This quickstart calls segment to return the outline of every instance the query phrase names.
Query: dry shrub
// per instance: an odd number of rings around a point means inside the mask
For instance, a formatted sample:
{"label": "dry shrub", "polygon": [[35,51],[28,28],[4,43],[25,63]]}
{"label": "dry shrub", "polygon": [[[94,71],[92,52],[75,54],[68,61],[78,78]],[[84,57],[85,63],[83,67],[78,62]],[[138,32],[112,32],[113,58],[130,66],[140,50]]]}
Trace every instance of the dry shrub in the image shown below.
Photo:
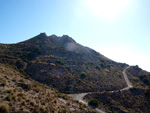
{"label": "dry shrub", "polygon": [[0,104],[0,113],[10,113],[9,108],[10,107],[6,104]]}

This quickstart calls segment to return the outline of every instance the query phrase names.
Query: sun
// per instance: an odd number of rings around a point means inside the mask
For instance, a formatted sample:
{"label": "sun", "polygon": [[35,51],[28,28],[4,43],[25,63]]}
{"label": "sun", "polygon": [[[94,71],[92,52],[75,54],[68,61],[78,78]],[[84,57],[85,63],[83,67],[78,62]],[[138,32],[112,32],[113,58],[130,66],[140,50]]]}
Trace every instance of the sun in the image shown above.
{"label": "sun", "polygon": [[130,3],[131,0],[85,0],[86,4],[88,7],[88,8],[90,11],[91,12],[95,15],[103,18],[108,19],[114,18],[120,14]]}

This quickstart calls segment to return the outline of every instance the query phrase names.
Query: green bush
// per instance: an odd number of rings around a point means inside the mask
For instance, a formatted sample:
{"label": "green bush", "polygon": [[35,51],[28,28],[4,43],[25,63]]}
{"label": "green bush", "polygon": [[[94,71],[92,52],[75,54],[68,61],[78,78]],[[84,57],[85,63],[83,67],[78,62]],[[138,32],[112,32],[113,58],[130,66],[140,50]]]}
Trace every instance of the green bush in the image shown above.
{"label": "green bush", "polygon": [[146,78],[146,75],[141,75],[139,76],[140,80],[144,80],[142,79]]}
{"label": "green bush", "polygon": [[149,80],[146,78],[144,78],[143,81],[145,84],[149,85]]}
{"label": "green bush", "polygon": [[89,99],[88,104],[93,106],[98,107],[99,103],[100,102],[96,99],[94,98],[90,100]]}
{"label": "green bush", "polygon": [[103,68],[105,68],[106,67],[104,63],[102,63],[99,65]]}
{"label": "green bush", "polygon": [[65,109],[61,109],[57,112],[60,113],[67,113],[67,110]]}
{"label": "green bush", "polygon": [[37,109],[36,109],[32,112],[35,113],[39,113],[41,112]]}
{"label": "green bush", "polygon": [[88,75],[84,72],[81,72],[80,77],[80,78],[84,78]]}
{"label": "green bush", "polygon": [[35,47],[37,48],[34,48],[33,52],[40,54],[42,53],[42,51],[39,47]]}
{"label": "green bush", "polygon": [[57,60],[56,63],[62,65],[64,65],[64,62],[60,60]]}
{"label": "green bush", "polygon": [[99,70],[100,70],[100,66],[97,65],[95,68]]}

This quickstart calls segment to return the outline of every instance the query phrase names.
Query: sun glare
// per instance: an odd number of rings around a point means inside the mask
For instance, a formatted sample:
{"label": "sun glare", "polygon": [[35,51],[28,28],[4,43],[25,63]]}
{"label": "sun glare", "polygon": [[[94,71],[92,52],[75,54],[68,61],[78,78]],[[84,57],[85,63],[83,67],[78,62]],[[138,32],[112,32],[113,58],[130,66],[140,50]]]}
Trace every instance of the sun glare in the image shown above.
{"label": "sun glare", "polygon": [[103,18],[108,19],[113,18],[119,15],[129,4],[131,0],[87,0],[86,3],[88,7],[88,8],[94,15],[99,16]]}

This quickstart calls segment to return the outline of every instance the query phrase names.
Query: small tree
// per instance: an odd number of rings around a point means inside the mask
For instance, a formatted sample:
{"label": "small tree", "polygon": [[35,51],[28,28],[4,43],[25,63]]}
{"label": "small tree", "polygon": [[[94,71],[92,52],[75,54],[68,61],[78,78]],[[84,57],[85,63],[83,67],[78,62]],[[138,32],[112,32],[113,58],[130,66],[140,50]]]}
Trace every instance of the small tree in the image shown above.
{"label": "small tree", "polygon": [[94,98],[90,100],[89,99],[88,104],[93,106],[98,107],[99,103],[100,102],[96,99]]}

